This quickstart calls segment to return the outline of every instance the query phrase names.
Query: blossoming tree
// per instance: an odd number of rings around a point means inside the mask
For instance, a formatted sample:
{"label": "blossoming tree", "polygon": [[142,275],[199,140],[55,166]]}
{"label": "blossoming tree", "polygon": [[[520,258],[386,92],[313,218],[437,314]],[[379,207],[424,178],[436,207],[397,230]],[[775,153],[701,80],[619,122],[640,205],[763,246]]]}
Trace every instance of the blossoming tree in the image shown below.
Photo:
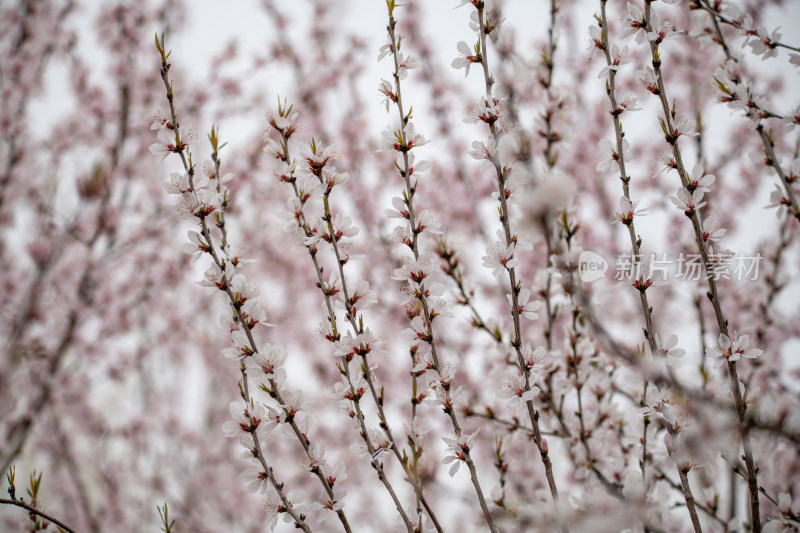
{"label": "blossoming tree", "polygon": [[[98,7],[71,0],[21,1],[0,7],[0,205],[2,285],[0,455],[9,497],[0,499],[3,531],[290,531],[797,531],[800,526],[800,446],[798,260],[800,113],[797,97],[800,35],[772,26],[797,10],[780,2],[691,0],[503,2],[463,0],[456,6],[416,1],[379,3],[381,11],[323,2],[298,7],[265,0],[257,14],[267,36],[230,41],[200,70],[170,44],[203,8],[190,2],[112,3]],[[441,45],[441,17],[464,38]]]}

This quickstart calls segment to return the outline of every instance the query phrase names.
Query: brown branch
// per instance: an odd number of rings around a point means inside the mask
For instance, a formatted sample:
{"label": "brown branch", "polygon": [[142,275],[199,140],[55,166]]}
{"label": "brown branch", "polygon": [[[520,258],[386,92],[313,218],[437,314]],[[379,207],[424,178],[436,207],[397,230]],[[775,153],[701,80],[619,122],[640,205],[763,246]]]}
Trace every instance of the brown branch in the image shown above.
{"label": "brown branch", "polygon": [[24,509],[31,513],[40,517],[56,525],[68,533],[75,533],[75,530],[74,530],[59,520],[48,514],[27,503],[21,499],[0,499],[0,504],[4,504],[16,506]]}

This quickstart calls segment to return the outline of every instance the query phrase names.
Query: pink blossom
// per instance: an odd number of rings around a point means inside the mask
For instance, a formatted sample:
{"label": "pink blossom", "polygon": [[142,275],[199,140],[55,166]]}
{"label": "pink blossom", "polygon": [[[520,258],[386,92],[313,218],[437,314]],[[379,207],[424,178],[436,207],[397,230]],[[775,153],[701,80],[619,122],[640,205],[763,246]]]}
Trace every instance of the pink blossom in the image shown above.
{"label": "pink blossom", "polygon": [[347,492],[344,490],[339,491],[335,491],[332,498],[324,491],[320,491],[320,492],[315,500],[311,505],[311,509],[319,512],[317,522],[319,524],[324,524],[331,514],[341,510],[344,506],[343,498],[345,497]]}
{"label": "pink blossom", "polygon": [[285,412],[287,417],[295,417],[298,412],[307,410],[310,404],[304,400],[304,396],[302,391],[297,391],[288,391],[283,394],[284,403],[281,406]]}
{"label": "pink blossom", "polygon": [[794,130],[797,125],[800,125],[800,103],[793,108],[786,115],[782,120],[785,125],[785,132],[790,132]]}
{"label": "pink blossom", "polygon": [[223,201],[223,195],[209,189],[203,189],[195,192],[183,193],[181,201],[174,208],[176,213],[182,218],[205,218],[221,208]]}
{"label": "pink blossom", "polygon": [[504,100],[496,98],[489,100],[482,98],[479,102],[471,107],[469,115],[463,119],[465,123],[475,123],[482,122],[490,126],[496,124],[501,131],[505,131],[509,128],[505,120],[507,113],[507,104]]}
{"label": "pink blossom", "polygon": [[408,70],[418,68],[420,64],[419,60],[415,57],[410,55],[400,54],[400,57],[398,61],[398,78],[402,80],[406,78]]}
{"label": "pink blossom", "polygon": [[678,35],[673,24],[667,20],[661,20],[655,15],[655,11],[652,11],[650,26],[656,30],[647,33],[648,40],[659,44],[668,39],[673,39]]}
{"label": "pink blossom", "polygon": [[429,342],[429,337],[426,324],[421,316],[415,316],[411,322],[411,328],[404,329],[401,333],[401,337],[404,341],[412,346],[415,346],[421,342]]}
{"label": "pink blossom", "polygon": [[[188,173],[179,173],[175,172],[170,174],[169,179],[162,183],[166,192],[170,194],[183,194],[191,192],[192,187]],[[203,188],[208,183],[199,182],[195,179],[195,187]]]}
{"label": "pink blossom", "polygon": [[470,450],[470,444],[481,430],[479,429],[468,435],[463,434],[457,438],[446,437],[442,437],[442,439],[448,447],[446,452],[450,454],[441,461],[445,464],[454,463],[449,470],[449,473],[452,478],[458,470],[460,465],[466,458]]}
{"label": "pink blossom", "polygon": [[237,273],[230,279],[230,286],[237,304],[244,304],[249,300],[256,297],[259,294],[260,290],[256,285],[251,282],[241,273]]}
{"label": "pink blossom", "polygon": [[620,38],[624,39],[633,34],[637,43],[642,44],[646,36],[646,25],[642,11],[638,6],[632,3],[627,3],[627,15],[621,19],[621,27]]}
{"label": "pink blossom", "polygon": [[225,265],[225,270],[220,269],[216,264],[212,264],[204,274],[204,279],[198,282],[197,283],[203,286],[223,290],[228,287],[229,281],[233,274],[233,266],[229,263]]}
{"label": "pink blossom", "polygon": [[596,24],[592,24],[589,28],[589,39],[586,46],[588,55],[586,59],[591,59],[597,49],[603,49],[604,46],[602,36],[602,28]]}
{"label": "pink blossom", "polygon": [[175,129],[171,121],[171,117],[159,106],[157,106],[156,111],[153,116],[153,119],[150,128],[152,130],[158,130],[164,128],[170,130]]}
{"label": "pink blossom", "polygon": [[610,71],[617,72],[621,65],[632,62],[630,55],[629,47],[625,46],[620,49],[615,43],[612,47],[611,53],[612,63],[603,68],[598,74],[598,78],[602,78],[608,75]]}
{"label": "pink blossom", "polygon": [[196,134],[190,127],[181,131],[164,127],[157,130],[158,143],[150,145],[150,152],[161,157],[162,162],[170,153],[180,153],[190,145],[195,143],[199,140]]}
{"label": "pink blossom", "polygon": [[656,345],[660,354],[665,358],[667,364],[672,365],[676,364],[677,360],[685,355],[686,351],[677,347],[678,339],[676,335],[670,335],[662,345],[658,334],[656,334]]}
{"label": "pink blossom", "polygon": [[458,57],[451,62],[451,66],[456,69],[465,68],[465,77],[468,76],[470,66],[474,63],[480,63],[482,59],[478,51],[473,52],[465,41],[459,41],[457,47],[460,57]]}
{"label": "pink blossom", "polygon": [[618,106],[617,111],[621,114],[627,111],[631,112],[638,111],[642,109],[639,105],[639,99],[631,95],[626,95],[618,101]]}
{"label": "pink blossom", "polygon": [[380,148],[385,151],[394,150],[400,152],[407,152],[419,146],[426,145],[429,141],[421,134],[417,134],[413,123],[409,121],[402,130],[394,130],[388,129],[383,132]]}
{"label": "pink blossom", "polygon": [[325,478],[328,484],[332,487],[338,482],[345,481],[348,477],[345,465],[342,461],[337,461],[332,468],[328,463],[321,466],[321,471]]}
{"label": "pink blossom", "polygon": [[409,259],[407,263],[395,270],[392,279],[403,281],[407,281],[418,284],[422,283],[426,279],[430,277],[438,268],[437,263],[430,258],[422,256],[418,259]]}
{"label": "pink blossom", "polygon": [[390,110],[390,104],[397,102],[397,97],[394,91],[392,86],[389,82],[385,80],[381,80],[378,90],[379,94],[383,95],[384,99],[383,100],[387,114]]}
{"label": "pink blossom", "polygon": [[734,362],[740,359],[740,357],[751,358],[759,358],[764,351],[750,346],[749,335],[745,335],[738,337],[735,333],[732,341],[726,334],[720,334],[717,345],[708,348],[706,352],[709,357],[719,358],[719,362],[722,363],[726,361],[730,362]]}
{"label": "pink blossom", "polygon": [[495,157],[496,151],[495,143],[493,139],[490,139],[485,142],[473,141],[472,144],[473,150],[469,151],[469,155],[475,159],[482,160],[480,159],[491,160]]}
{"label": "pink blossom", "polygon": [[716,179],[714,175],[704,175],[704,169],[702,163],[697,163],[693,168],[689,179],[689,183],[687,187],[690,190],[695,189],[703,192],[704,193],[711,192],[709,187]]}
{"label": "pink blossom", "polygon": [[334,170],[328,170],[326,169],[322,171],[322,182],[325,187],[326,192],[330,194],[334,187],[345,183],[349,180],[350,176],[348,173],[344,172],[341,173]]}
{"label": "pink blossom", "polygon": [[250,492],[258,492],[263,493],[267,491],[268,481],[267,472],[262,471],[260,463],[259,465],[254,465],[246,470],[241,475],[241,480]]}
{"label": "pink blossom", "polygon": [[446,388],[449,387],[456,374],[457,370],[456,366],[451,362],[449,361],[444,363],[441,367],[439,371],[435,372],[436,376],[436,379],[442,387]]}
{"label": "pink blossom", "polygon": [[[293,521],[291,515],[287,512],[288,509],[278,494],[274,489],[270,488],[266,492],[266,497],[264,501],[264,510],[266,514],[266,524],[269,530],[273,531],[276,527],[278,516],[282,515],[283,521],[289,523]],[[292,499],[296,499],[292,495],[292,493],[287,493],[286,498],[293,505]],[[291,505],[292,510],[298,511],[299,506]],[[302,502],[302,497],[297,498],[297,500]]]}
{"label": "pink blossom", "polygon": [[595,169],[599,172],[606,172],[613,171],[618,173],[621,171],[619,163],[620,159],[626,162],[630,159],[630,146],[627,140],[623,140],[622,145],[623,152],[621,157],[612,141],[604,138],[599,143],[601,150],[606,154],[610,152],[610,156],[599,163]]}
{"label": "pink blossom", "polygon": [[205,160],[199,169],[198,175],[195,179],[195,188],[199,189],[204,187],[213,180],[218,180],[217,185],[231,181],[234,177],[234,173],[227,173],[222,176],[217,176],[216,165],[210,160]]}
{"label": "pink blossom", "polygon": [[534,350],[528,342],[522,348],[522,355],[527,369],[530,370],[542,366],[545,361],[546,355],[546,350],[542,347],[538,347]]}
{"label": "pink blossom", "polygon": [[[333,231],[333,236],[336,241],[346,238],[351,238],[358,234],[359,228],[353,225],[351,217],[337,213],[332,221]],[[332,241],[330,233],[326,232],[322,234],[322,238],[328,242]]]}
{"label": "pink blossom", "polygon": [[425,231],[435,234],[442,234],[439,223],[435,216],[428,210],[423,210],[417,215],[415,232],[419,234]]}
{"label": "pink blossom", "polygon": [[619,206],[620,206],[620,210],[614,213],[614,221],[618,221],[628,226],[633,220],[634,216],[638,215],[640,216],[646,214],[646,209],[642,208],[637,208],[638,202],[631,201],[627,196],[621,196]]}
{"label": "pink blossom", "polygon": [[[430,162],[426,160],[421,160],[417,163],[415,154],[412,152],[408,154],[408,175],[411,176],[424,172],[430,168]],[[398,158],[398,167],[401,167],[403,165],[402,158],[402,154]]]}
{"label": "pink blossom", "polygon": [[386,209],[384,212],[385,216],[392,218],[400,218],[409,219],[409,213],[404,199],[399,197],[392,197],[392,203],[393,209]]}
{"label": "pink blossom", "polygon": [[370,290],[368,281],[364,280],[359,280],[356,285],[350,296],[350,304],[353,308],[353,312],[356,313],[360,310],[366,310],[378,300],[374,292]]}
{"label": "pink blossom", "polygon": [[517,266],[518,261],[513,258],[515,249],[515,244],[513,243],[506,245],[502,239],[490,244],[487,248],[486,255],[482,257],[484,267],[493,269],[493,274],[498,275],[505,270],[509,270]]}
{"label": "pink blossom", "polygon": [[[535,312],[543,306],[542,302],[537,300],[530,301],[531,295],[531,290],[524,288],[520,290],[518,297],[518,311],[520,315],[530,320],[534,320],[539,318],[539,315]],[[513,306],[511,294],[506,294],[508,300]]]}
{"label": "pink blossom", "polygon": [[266,414],[266,410],[262,405],[258,404],[248,406],[242,401],[237,401],[231,403],[229,408],[231,419],[224,423],[222,427],[224,434],[228,437],[238,437],[242,432],[249,433],[256,430]]}
{"label": "pink blossom", "polygon": [[395,51],[395,44],[391,39],[387,39],[387,41],[379,48],[379,52],[377,60],[380,61],[387,56]]}
{"label": "pink blossom", "polygon": [[748,45],[756,56],[761,56],[765,60],[772,57],[777,57],[777,47],[775,43],[779,42],[783,35],[776,28],[770,35],[765,28],[759,27],[756,31],[755,36],[749,40]]}
{"label": "pink blossom", "polygon": [[540,391],[537,386],[533,386],[527,389],[524,376],[515,373],[507,375],[505,380],[502,386],[502,390],[497,394],[498,398],[507,399],[509,407],[514,408],[521,406],[525,403],[532,400],[537,397]]}
{"label": "pink blossom", "polygon": [[318,146],[312,142],[311,144],[304,146],[301,150],[301,156],[305,161],[310,171],[315,174],[318,174],[325,165],[332,160],[340,159],[341,158],[340,154],[336,153],[333,145],[325,146]]}
{"label": "pink blossom", "polygon": [[776,215],[779,219],[788,214],[792,202],[786,197],[784,192],[779,185],[775,184],[774,189],[770,195],[769,203],[765,208],[776,208]]}
{"label": "pink blossom", "polygon": [[368,327],[364,332],[354,335],[349,332],[339,341],[336,344],[337,348],[333,354],[338,357],[345,356],[366,356],[373,351],[381,351],[386,343],[375,337]]}
{"label": "pink blossom", "polygon": [[299,129],[299,114],[290,112],[280,113],[282,112],[268,111],[265,116],[268,123],[271,127],[280,132],[285,136],[289,137]]}
{"label": "pink blossom", "polygon": [[285,370],[282,368],[287,356],[286,352],[282,345],[278,344],[268,344],[262,348],[259,352],[253,353],[252,356],[246,359],[247,373],[256,377],[265,376],[268,378],[274,378],[279,374],[285,374]]}
{"label": "pink blossom", "polygon": [[209,251],[209,247],[200,234],[194,231],[189,231],[188,234],[190,241],[189,243],[184,243],[181,247],[182,252],[193,254],[192,262],[197,261],[205,253]]}
{"label": "pink blossom", "polygon": [[696,128],[696,121],[682,115],[677,118],[673,125],[673,128],[670,136],[675,139],[682,135],[693,137],[698,135]]}
{"label": "pink blossom", "polygon": [[708,216],[703,222],[703,230],[702,234],[704,241],[717,241],[727,233],[727,229],[719,227],[717,221],[713,216]]}
{"label": "pink blossom", "polygon": [[697,189],[690,193],[686,188],[679,188],[677,192],[677,196],[670,196],[670,201],[676,206],[684,211],[689,216],[694,213],[696,209],[700,209],[707,204],[702,201],[704,194],[703,190]]}
{"label": "pink blossom", "polygon": [[380,461],[385,457],[389,455],[392,445],[383,431],[372,428],[368,430],[368,439],[373,451],[371,454],[366,444],[362,441],[355,443],[353,447],[358,455],[370,457],[376,461]]}
{"label": "pink blossom", "polygon": [[344,378],[334,384],[334,392],[330,395],[330,399],[342,401],[346,400],[351,402],[360,400],[366,391],[366,384],[360,375],[353,383]]}
{"label": "pink blossom", "polygon": [[223,353],[227,358],[234,359],[247,357],[253,354],[254,351],[246,334],[241,330],[236,330],[231,333],[231,338],[235,346],[224,349]]}
{"label": "pink blossom", "polygon": [[654,72],[649,68],[647,69],[636,71],[635,78],[637,83],[649,92],[653,94],[659,94],[658,82]]}
{"label": "pink blossom", "polygon": [[262,151],[268,158],[286,162],[287,157],[285,153],[285,148],[282,143],[275,140],[266,136],[264,138],[265,145]]}

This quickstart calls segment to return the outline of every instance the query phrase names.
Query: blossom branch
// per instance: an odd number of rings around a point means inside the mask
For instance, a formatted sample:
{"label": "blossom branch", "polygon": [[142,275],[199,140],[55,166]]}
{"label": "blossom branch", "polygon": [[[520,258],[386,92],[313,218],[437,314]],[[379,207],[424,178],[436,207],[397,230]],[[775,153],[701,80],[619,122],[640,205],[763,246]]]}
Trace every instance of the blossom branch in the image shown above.
{"label": "blossom branch", "polygon": [[[389,19],[387,29],[394,66],[394,102],[400,118],[400,128],[396,134],[397,142],[394,147],[401,153],[402,165],[398,165],[398,170],[405,183],[403,202],[407,210],[402,216],[407,219],[410,230],[409,240],[405,243],[410,249],[413,255],[413,264],[419,272],[424,272],[426,260],[421,258],[418,237],[424,230],[421,213],[419,220],[413,202],[417,187],[417,179],[412,183],[412,175],[413,171],[409,151],[423,142],[415,136],[413,126],[410,122],[411,112],[406,113],[403,104],[400,80],[405,77],[406,61],[402,61],[399,54],[400,40],[395,34],[396,22],[394,16],[395,0],[387,0]],[[456,412],[452,407],[452,400],[450,390],[450,371],[441,365],[437,353],[433,329],[433,321],[437,314],[431,307],[428,300],[430,292],[426,274],[419,275],[407,265],[409,289],[418,284],[419,289],[412,289],[422,308],[423,328],[425,329],[424,340],[430,351],[430,368],[439,378],[444,412],[449,416],[456,438],[455,445],[451,447],[456,455],[456,460],[465,462],[470,472],[470,477],[487,524],[493,533],[498,532],[493,516],[488,507],[468,445],[472,437],[465,438]]]}
{"label": "blossom branch", "polygon": [[[684,165],[678,142],[681,131],[673,124],[674,112],[671,111],[662,75],[661,61],[658,48],[660,40],[654,39],[649,42],[651,53],[653,70],[657,84],[655,94],[660,100],[664,115],[663,122],[666,133],[665,138],[671,147],[676,169],[685,191],[690,185],[690,181]],[[728,322],[723,313],[718,293],[717,284],[711,272],[711,264],[706,247],[699,216],[694,206],[686,204],[685,214],[691,220],[697,245],[707,277],[709,289],[707,295],[713,306],[721,338],[728,338]],[[751,522],[754,533],[760,533],[761,529],[757,474],[749,438],[746,432],[741,432],[741,437],[748,475],[748,486],[750,493]],[[739,421],[743,424],[746,414],[746,405],[742,400],[737,371],[736,361],[728,359],[727,363],[730,380],[730,387]],[[647,32],[655,32],[651,22],[651,2],[646,0],[644,14]]]}
{"label": "blossom branch", "polygon": [[0,504],[4,504],[16,506],[26,510],[30,513],[38,516],[49,522],[51,522],[67,533],[75,533],[75,530],[72,529],[64,523],[56,518],[42,511],[20,499],[10,499],[0,498]]}
{"label": "blossom branch", "polygon": [[777,48],[782,48],[796,52],[800,52],[800,47],[793,46],[779,41],[779,35],[776,31],[769,35],[765,29],[752,27],[748,24],[744,24],[746,20],[750,20],[748,16],[736,18],[732,18],[725,15],[721,10],[719,3],[713,7],[708,0],[693,0],[692,5],[694,9],[701,9],[709,13],[715,20],[732,27],[741,32],[751,39],[751,47],[757,50],[763,49],[764,54]]}
{"label": "blossom branch", "polygon": [[[544,157],[548,170],[552,172],[558,161],[558,155],[556,148],[561,139],[561,135],[555,131],[553,121],[557,110],[562,104],[555,95],[553,88],[554,58],[557,47],[557,40],[555,34],[557,15],[559,8],[558,0],[550,0],[550,18],[547,32],[548,34],[547,48],[542,51],[542,58],[546,71],[546,78],[540,81],[543,85],[547,96],[546,101],[546,108],[543,114],[545,125],[544,131],[540,131],[546,142]],[[548,267],[544,288],[542,292],[547,322],[545,330],[545,341],[547,350],[551,351],[553,347],[553,330],[557,312],[553,304],[551,292],[552,276],[551,271]],[[548,261],[548,266],[552,266],[551,256],[554,252],[553,233],[553,221],[544,215],[541,220],[544,230],[545,243]]]}
{"label": "blossom branch", "polygon": [[[52,399],[53,383],[68,349],[72,346],[75,332],[84,320],[83,308],[88,309],[92,307],[94,287],[99,274],[98,262],[93,253],[98,242],[105,238],[109,240],[103,260],[115,252],[116,225],[105,222],[117,208],[112,202],[112,187],[107,182],[95,193],[99,200],[97,218],[99,222],[88,237],[80,238],[75,232],[87,222],[87,217],[81,216],[86,207],[85,199],[91,194],[82,194],[82,201],[59,236],[55,238],[45,252],[35,258],[35,275],[22,302],[18,306],[6,347],[7,359],[12,360],[19,349],[29,325],[37,319],[38,306],[45,293],[46,283],[68,252],[77,244],[83,244],[90,252],[74,290],[78,300],[68,313],[66,326],[49,358],[48,370],[28,413],[12,426],[6,445],[0,451],[0,471],[7,470],[24,445],[37,418],[36,413],[40,413]],[[101,171],[102,179],[108,180],[118,169],[120,154],[125,144],[129,122],[128,84],[123,81],[120,86],[120,107],[115,139],[108,150],[110,161],[108,168]],[[15,134],[5,137],[9,144],[9,156],[4,176],[0,180],[0,206],[2,206],[6,187],[10,182],[15,166],[20,163],[23,153],[17,153]],[[18,53],[29,37],[27,25],[37,23],[27,17],[35,18],[42,15],[25,2],[19,38],[14,45],[14,52]],[[50,44],[43,50],[37,66],[37,79],[42,75],[40,71],[53,53],[54,44]],[[73,10],[74,2],[69,0],[57,14],[60,21]],[[16,111],[21,118],[24,114],[28,98],[20,98]],[[1,105],[9,105],[13,103],[10,98]],[[11,80],[16,80],[18,73],[14,73]],[[0,88],[3,82],[0,70]]]}
{"label": "blossom branch", "polygon": [[[253,337],[249,323],[242,311],[243,299],[235,294],[227,277],[225,261],[218,254],[205,218],[210,212],[199,199],[194,180],[195,169],[188,148],[188,139],[181,139],[181,131],[175,107],[172,85],[169,79],[169,70],[172,65],[166,61],[171,53],[166,51],[163,34],[160,41],[156,34],[156,45],[161,57],[161,77],[164,84],[169,105],[171,123],[162,125],[168,131],[167,138],[174,132],[174,145],[167,145],[167,150],[178,154],[188,179],[188,193],[199,207],[196,211],[205,244],[204,252],[209,254],[221,274],[218,286],[226,294],[240,325],[244,331],[249,348],[249,354],[259,353]],[[272,468],[268,466],[262,450],[256,430],[259,424],[249,410],[245,407],[246,418],[249,422],[246,432],[250,434],[254,446],[252,450],[255,459],[261,464],[263,471],[258,475],[263,475],[269,482],[282,502],[281,512],[287,513],[298,527],[307,533],[311,531],[302,515],[296,511],[283,490],[283,483],[278,482],[274,475]],[[240,389],[241,395],[246,404],[252,405],[245,362],[240,363],[241,376]],[[279,396],[274,379],[269,379],[277,400]],[[297,435],[303,437],[291,418],[290,420]],[[215,153],[219,147],[214,145]],[[305,439],[300,440],[305,443]]]}
{"label": "blossom branch", "polygon": [[[391,497],[404,523],[410,531],[413,527],[378,458],[381,451],[373,444],[360,403],[363,392],[354,382],[350,369],[350,362],[356,353],[362,361],[361,368],[378,411],[380,425],[389,441],[389,447],[404,469],[420,500],[438,527],[438,522],[432,509],[422,493],[421,483],[400,453],[383,409],[384,396],[376,390],[376,381],[367,358],[371,349],[371,333],[363,327],[363,318],[358,318],[358,309],[366,308],[371,298],[371,293],[365,289],[358,291],[358,296],[349,289],[343,266],[349,261],[349,256],[340,246],[340,241],[343,237],[342,230],[334,225],[331,213],[330,195],[337,183],[343,183],[345,179],[339,176],[334,170],[328,171],[324,169],[328,159],[335,157],[329,150],[318,148],[313,141],[309,152],[304,156],[309,166],[309,171],[318,181],[323,190],[323,211],[322,220],[327,224],[327,232],[321,238],[329,242],[336,258],[340,278],[339,285],[324,280],[323,271],[317,257],[317,244],[320,239],[314,232],[306,219],[303,208],[310,196],[298,186],[294,170],[296,164],[289,154],[289,139],[295,129],[291,109],[284,106],[278,110],[278,118],[270,118],[270,124],[281,134],[281,145],[275,156],[281,161],[279,179],[290,184],[296,199],[293,217],[298,228],[305,237],[304,246],[309,252],[318,280],[317,284],[323,295],[327,311],[327,320],[331,328],[328,340],[337,344],[340,362],[337,366],[344,379],[349,392],[344,396],[352,404],[361,436],[372,459],[371,464]],[[345,318],[352,328],[352,335],[347,339],[343,339],[339,331],[331,297],[340,290],[342,294],[346,313]]]}
{"label": "blossom branch", "polygon": [[[641,249],[642,241],[635,229],[634,216],[643,211],[636,208],[638,202],[634,202],[631,198],[629,185],[630,179],[625,168],[627,142],[624,138],[620,117],[629,106],[618,106],[616,91],[616,75],[620,64],[630,60],[627,56],[627,46],[622,50],[614,48],[615,56],[612,60],[612,51],[609,41],[609,30],[606,12],[606,0],[601,0],[601,35],[599,47],[603,52],[607,63],[606,69],[607,75],[606,92],[611,105],[610,113],[613,120],[616,143],[616,148],[612,152],[612,161],[618,168],[623,191],[623,195],[620,200],[620,210],[614,216],[627,228],[632,252],[632,267],[638,278],[632,285],[638,290],[641,309],[645,321],[644,336],[648,343],[651,357],[655,356],[659,349],[653,327],[652,308],[649,303],[646,291],[652,281],[644,278],[641,259]],[[640,465],[643,481],[646,481],[646,470],[648,462],[647,434],[650,423],[649,415],[645,413],[643,417],[642,446],[642,454]],[[647,393],[649,381],[645,375],[642,387],[641,405],[647,405]]]}
{"label": "blossom branch", "polygon": [[[694,502],[694,506],[723,527],[727,526],[728,522],[720,517],[718,515],[716,508],[707,505],[695,500]],[[674,489],[683,494],[683,490],[682,479],[680,484],[672,479],[660,468],[656,466],[656,471],[660,479],[665,481]]]}
{"label": "blossom branch", "polygon": [[[460,290],[464,305],[468,306],[473,314],[473,325],[487,332],[495,340],[497,344],[502,346],[503,342],[502,335],[498,329],[490,330],[472,304],[469,296],[465,290],[459,264],[447,247],[446,242],[441,242],[439,254],[445,262],[442,268],[457,284]],[[607,490],[617,498],[622,498],[619,486],[611,482],[595,465],[591,450],[588,444],[587,432],[584,426],[583,415],[583,410],[581,406],[581,393],[582,387],[579,383],[578,388],[578,415],[581,425],[580,440],[584,447],[590,467]],[[470,408],[465,408],[464,413],[469,416],[484,418],[498,424],[509,427],[509,431],[521,430],[529,434],[531,439],[535,439],[535,434],[532,429],[520,424],[516,417],[511,421],[498,418],[492,409],[487,407],[484,413],[480,413]],[[548,392],[543,392],[544,400],[551,408],[561,428],[560,432],[552,432],[540,431],[540,435],[567,438],[571,438],[571,432],[564,419],[562,407],[555,405],[552,394]],[[576,361],[577,357],[575,350],[577,343],[571,343],[573,349],[572,360]],[[573,317],[573,331],[577,327],[575,322],[579,313],[575,313]],[[564,220],[565,225],[569,226],[568,221]],[[548,279],[552,275],[548,273]]]}
{"label": "blossom branch", "polygon": [[437,254],[442,260],[441,269],[448,277],[454,281],[459,292],[460,298],[457,303],[468,308],[472,316],[472,325],[478,329],[486,332],[494,340],[501,346],[503,343],[503,336],[501,331],[496,327],[492,328],[483,317],[475,306],[471,292],[467,287],[464,278],[464,272],[456,251],[451,248],[443,236],[438,241]]}
{"label": "blossom branch", "polygon": [[[379,452],[374,446],[369,437],[365,417],[361,408],[349,368],[351,354],[341,355],[341,363],[339,367],[342,372],[353,395],[352,402],[356,412],[358,423],[361,429],[361,435],[373,460],[371,464],[376,469],[379,477],[392,498],[399,513],[409,531],[413,531],[413,526],[394,489],[384,472],[382,464],[376,459]],[[344,272],[344,265],[348,261],[340,249],[336,230],[333,226],[329,201],[330,193],[332,189],[328,186],[323,194],[323,218],[328,226],[328,234],[331,246],[335,256],[340,275],[340,280],[346,312],[345,320],[349,322],[353,330],[353,335],[360,336],[365,333],[364,328],[356,323],[356,312]],[[375,379],[372,375],[367,358],[369,342],[365,345],[364,350],[359,350],[362,362],[361,366],[372,396],[379,411],[380,423],[391,442],[391,447],[395,454],[399,454],[382,407],[382,398],[379,397],[375,387]],[[335,325],[335,317],[329,296],[326,293],[326,305],[329,313],[328,320]],[[322,184],[321,167],[315,174]],[[322,273],[319,269],[317,277],[321,279]],[[337,335],[336,328],[332,334]]]}
{"label": "blossom branch", "polygon": [[[41,486],[42,473],[40,472],[37,477],[35,470],[30,477],[30,484],[27,492],[30,498],[30,503],[25,502],[23,498],[17,498],[16,491],[15,477],[16,473],[15,468],[11,467],[8,471],[6,477],[8,484],[7,491],[11,499],[0,498],[0,504],[15,506],[27,510],[29,514],[29,518],[33,521],[33,527],[35,531],[46,529],[50,522],[58,526],[60,530],[69,533],[75,533],[75,530],[66,525],[65,523],[38,508],[38,493]],[[40,522],[37,517],[43,518],[47,522]]]}
{"label": "blossom branch", "polygon": [[[520,318],[520,299],[521,287],[517,280],[515,267],[516,261],[512,262],[517,239],[516,235],[512,235],[508,213],[508,192],[506,182],[507,176],[496,156],[492,154],[489,159],[496,171],[500,209],[500,218],[506,249],[512,251],[504,258],[506,262],[502,268],[508,272],[511,291],[511,308],[514,331],[514,336],[511,343],[517,355],[518,366],[523,375],[525,394],[530,395],[533,389],[530,382],[530,370],[526,365],[522,353],[522,340]],[[466,58],[470,61],[481,64],[485,85],[484,105],[488,107],[493,103],[492,90],[494,80],[490,73],[488,62],[488,52],[485,39],[494,27],[488,25],[483,0],[473,3],[477,11],[479,40],[478,53],[474,59]],[[546,442],[543,442],[539,425],[539,414],[530,398],[525,401],[534,433],[534,442],[538,449],[544,468],[554,507],[558,516],[558,491]],[[496,117],[486,119],[495,147],[499,143],[500,133],[495,123]],[[565,526],[561,525],[560,529],[565,530]]]}
{"label": "blossom branch", "polygon": [[[777,209],[790,208],[794,217],[800,221],[800,207],[793,187],[797,184],[797,175],[787,176],[774,150],[774,143],[770,134],[765,129],[764,120],[768,118],[775,118],[782,119],[790,125],[794,125],[797,121],[796,117],[782,117],[772,112],[764,110],[759,99],[751,95],[751,87],[742,80],[740,74],[731,71],[732,66],[739,67],[741,63],[738,57],[732,54],[724,36],[717,22],[718,18],[723,17],[709,6],[707,0],[695,0],[711,17],[716,35],[714,40],[721,46],[726,56],[728,65],[717,70],[714,78],[718,88],[721,92],[720,101],[725,102],[735,109],[743,109],[747,117],[753,122],[762,142],[765,156],[764,163],[777,173],[783,186],[785,197],[775,198]],[[739,94],[743,90],[745,94]]]}

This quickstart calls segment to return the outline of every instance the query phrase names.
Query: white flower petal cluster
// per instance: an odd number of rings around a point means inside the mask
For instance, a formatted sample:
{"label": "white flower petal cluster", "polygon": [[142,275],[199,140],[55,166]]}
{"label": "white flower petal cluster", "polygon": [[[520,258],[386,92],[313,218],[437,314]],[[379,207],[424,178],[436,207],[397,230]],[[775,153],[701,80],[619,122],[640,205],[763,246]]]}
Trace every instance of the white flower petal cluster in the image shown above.
{"label": "white flower petal cluster", "polygon": [[442,439],[448,447],[446,451],[449,454],[441,461],[445,464],[453,463],[448,472],[452,478],[459,469],[461,462],[465,462],[470,450],[469,445],[479,433],[480,428],[473,433],[468,435],[464,434],[456,438],[446,437],[442,437]]}
{"label": "white flower petal cluster", "polygon": [[482,257],[484,267],[493,269],[493,274],[496,276],[501,274],[505,271],[514,268],[518,265],[518,261],[514,258],[515,248],[515,243],[513,242],[507,245],[503,232],[501,229],[498,233],[498,239],[487,246],[486,255]]}
{"label": "white flower petal cluster", "polygon": [[532,386],[526,387],[525,377],[517,373],[512,373],[507,375],[502,385],[502,389],[497,394],[497,398],[508,399],[508,406],[513,409],[524,405],[526,402],[531,401],[541,392],[537,386]]}
{"label": "white flower petal cluster", "polygon": [[691,216],[696,210],[701,208],[707,204],[702,201],[704,194],[703,190],[697,189],[691,192],[686,188],[682,187],[678,189],[676,196],[670,196],[670,200],[675,206],[684,211],[687,216]]}
{"label": "white flower petal cluster", "polygon": [[481,58],[479,54],[471,49],[469,45],[464,41],[459,41],[457,44],[457,48],[460,55],[451,62],[451,66],[455,69],[465,68],[465,77],[468,77],[470,66],[474,63],[481,63]]}
{"label": "white flower petal cluster", "polygon": [[733,339],[721,333],[715,346],[709,347],[706,351],[707,356],[717,359],[719,364],[738,361],[741,357],[748,358],[758,358],[763,354],[763,350],[755,348],[750,345],[749,335],[738,336],[734,333]]}

